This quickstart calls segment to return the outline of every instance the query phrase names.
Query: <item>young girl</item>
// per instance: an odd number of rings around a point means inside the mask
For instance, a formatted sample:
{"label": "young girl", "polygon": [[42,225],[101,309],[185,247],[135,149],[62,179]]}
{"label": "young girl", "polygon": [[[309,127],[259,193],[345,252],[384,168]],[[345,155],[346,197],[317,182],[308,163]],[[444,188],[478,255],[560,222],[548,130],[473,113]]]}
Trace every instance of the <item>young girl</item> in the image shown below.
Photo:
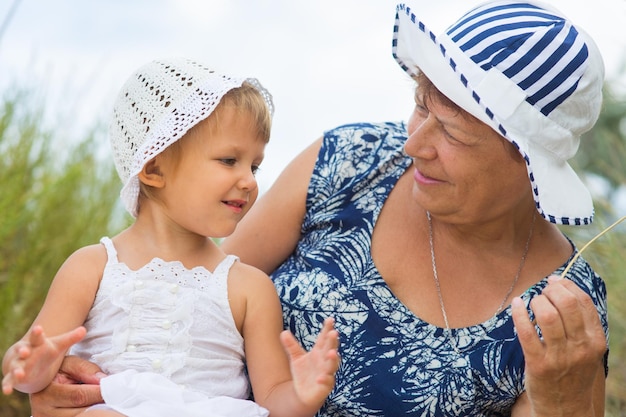
{"label": "young girl", "polygon": [[[273,107],[270,94],[255,80],[223,76],[196,62],[183,59],[153,61],[138,70],[126,83],[116,101],[110,135],[116,167],[124,185],[121,196],[128,211],[136,218],[132,225],[113,238],[102,238],[101,243],[79,249],[66,260],[55,277],[43,307],[28,333],[8,350],[3,361],[3,390],[6,395],[14,389],[31,394],[45,388],[54,378],[67,350],[98,363],[108,375],[99,382],[105,403],[88,409],[80,416],[268,416],[311,416],[318,410],[334,385],[334,375],[339,365],[338,338],[331,318],[326,320],[315,347],[307,354],[289,332],[283,332],[281,307],[274,286],[266,274],[223,253],[211,238],[229,236],[259,194],[254,174],[262,162],[269,135]],[[250,401],[249,381],[255,402]]]}

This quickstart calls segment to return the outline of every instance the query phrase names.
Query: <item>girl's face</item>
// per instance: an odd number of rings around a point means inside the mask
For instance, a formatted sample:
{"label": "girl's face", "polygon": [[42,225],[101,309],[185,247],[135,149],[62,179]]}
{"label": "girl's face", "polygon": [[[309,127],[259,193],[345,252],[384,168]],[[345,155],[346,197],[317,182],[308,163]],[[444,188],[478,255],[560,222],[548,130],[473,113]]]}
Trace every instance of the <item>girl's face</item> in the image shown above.
{"label": "girl's face", "polygon": [[205,121],[198,125],[181,140],[181,154],[178,163],[168,163],[166,158],[160,168],[166,180],[160,196],[167,215],[182,228],[202,236],[219,238],[231,235],[237,224],[248,211],[258,196],[258,189],[255,174],[264,157],[265,142],[260,138],[250,116],[227,105],[220,110],[218,125]]}
{"label": "girl's face", "polygon": [[435,100],[428,100],[418,91],[415,108],[408,123],[408,138],[404,149],[414,160],[414,196],[420,206],[453,222],[478,222],[504,215],[511,215],[511,211],[517,208],[526,210],[533,201],[532,192],[524,160],[510,143],[485,124],[467,115],[445,106]]}

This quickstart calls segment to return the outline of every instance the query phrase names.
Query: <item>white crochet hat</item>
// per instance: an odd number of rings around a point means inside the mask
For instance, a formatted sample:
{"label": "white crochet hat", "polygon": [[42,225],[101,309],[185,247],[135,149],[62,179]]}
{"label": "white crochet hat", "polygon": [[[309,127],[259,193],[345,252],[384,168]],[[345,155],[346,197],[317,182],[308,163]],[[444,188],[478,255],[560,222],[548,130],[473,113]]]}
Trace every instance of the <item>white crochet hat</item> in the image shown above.
{"label": "white crochet hat", "polygon": [[217,73],[204,65],[193,60],[181,58],[152,61],[138,69],[127,81],[122,88],[115,103],[109,133],[116,169],[123,183],[121,198],[128,212],[136,218],[139,192],[138,175],[145,164],[181,137],[194,126],[209,116],[217,106],[222,98],[229,90],[240,87],[245,80],[256,88],[265,100],[271,116],[274,109],[271,95],[256,79],[232,77]]}
{"label": "white crochet hat", "polygon": [[577,151],[581,135],[595,124],[601,108],[604,67],[601,55],[590,37],[551,6],[534,0],[501,0],[484,3],[468,12],[442,34],[435,36],[418,17],[419,9],[398,4],[394,30],[393,55],[402,68],[411,75],[415,75],[418,67],[442,93],[465,110],[491,127],[514,145],[525,159],[537,209],[543,217],[556,224],[589,224],[593,217],[593,205],[590,193],[567,162]]}

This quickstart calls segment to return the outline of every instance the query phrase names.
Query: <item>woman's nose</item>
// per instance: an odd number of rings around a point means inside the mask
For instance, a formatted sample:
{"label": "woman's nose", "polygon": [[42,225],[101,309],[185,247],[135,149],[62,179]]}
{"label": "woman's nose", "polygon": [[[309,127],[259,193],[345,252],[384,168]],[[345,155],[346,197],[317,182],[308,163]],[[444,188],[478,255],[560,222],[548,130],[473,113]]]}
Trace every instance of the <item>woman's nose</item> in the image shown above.
{"label": "woman's nose", "polygon": [[432,144],[436,134],[435,128],[439,122],[430,114],[426,117],[418,117],[412,116],[407,128],[408,137],[405,146],[405,150],[408,155],[416,158],[431,159],[436,156],[436,151]]}

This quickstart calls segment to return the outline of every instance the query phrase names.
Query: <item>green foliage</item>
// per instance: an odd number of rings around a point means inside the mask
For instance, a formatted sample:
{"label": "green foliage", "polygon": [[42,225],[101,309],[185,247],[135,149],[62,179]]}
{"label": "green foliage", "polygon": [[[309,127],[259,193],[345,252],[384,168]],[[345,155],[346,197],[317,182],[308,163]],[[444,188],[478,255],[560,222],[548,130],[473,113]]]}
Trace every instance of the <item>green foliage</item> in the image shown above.
{"label": "green foliage", "polygon": [[626,158],[624,158],[626,145],[626,98],[605,87],[603,109],[594,128],[582,138],[579,151],[574,161],[574,165],[578,172],[590,172],[601,176],[608,180],[612,186],[626,185]]}
{"label": "green foliage", "polygon": [[[40,309],[51,280],[63,261],[75,250],[82,246],[96,242],[102,236],[122,228],[120,216],[115,214],[120,185],[111,163],[104,163],[96,158],[98,146],[95,133],[74,144],[43,130],[41,124],[44,115],[31,94],[19,92],[5,99],[0,110],[0,329],[0,351],[4,352],[11,344],[22,336]],[[30,415],[26,395],[15,394],[9,397],[0,396],[0,414],[4,417]]]}
{"label": "green foliage", "polygon": [[[597,197],[594,202],[596,213],[593,224],[585,228],[568,227],[564,230],[576,243],[579,248],[619,218],[625,215],[624,208],[619,212],[611,205],[610,196],[619,187],[626,187],[626,98],[606,89],[604,96],[604,108],[594,129],[582,138],[581,147],[573,163],[578,172],[594,173],[608,181],[612,188],[606,198]],[[594,242],[582,255],[606,281],[607,290],[610,337],[609,373],[606,389],[606,417],[626,416],[626,360],[626,305],[623,301],[626,290],[626,222],[623,222]]]}
{"label": "green foliage", "polygon": [[[609,377],[607,381],[607,412],[611,412],[613,416],[626,416],[626,393],[624,389],[626,385],[626,364],[624,360],[626,356],[626,306],[623,301],[626,290],[626,256],[626,225],[622,225],[619,232],[606,234],[600,239],[592,253],[586,256],[604,278],[607,284],[610,333]],[[626,158],[626,154],[622,155]]]}
{"label": "green foliage", "polygon": [[[609,373],[606,386],[606,417],[626,416],[626,392],[624,388],[626,384],[626,364],[624,360],[626,356],[626,305],[623,300],[626,289],[626,241],[626,221],[621,224],[594,242],[582,255],[605,281],[607,289],[607,297],[610,335],[609,340]],[[574,239],[579,249],[591,239],[587,231],[564,228],[566,233]],[[592,227],[594,236],[610,225],[605,218],[596,218]],[[622,155],[626,159],[626,152]]]}

